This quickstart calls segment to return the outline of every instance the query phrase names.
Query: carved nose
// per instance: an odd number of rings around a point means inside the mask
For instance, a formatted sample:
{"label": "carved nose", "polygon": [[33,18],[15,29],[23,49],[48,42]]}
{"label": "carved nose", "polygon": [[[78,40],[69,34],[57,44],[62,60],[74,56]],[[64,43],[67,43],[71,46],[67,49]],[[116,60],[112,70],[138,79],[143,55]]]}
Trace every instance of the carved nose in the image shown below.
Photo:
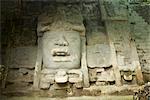
{"label": "carved nose", "polygon": [[60,37],[58,41],[56,41],[55,45],[62,46],[68,46],[69,44],[65,37],[63,36],[61,37]]}

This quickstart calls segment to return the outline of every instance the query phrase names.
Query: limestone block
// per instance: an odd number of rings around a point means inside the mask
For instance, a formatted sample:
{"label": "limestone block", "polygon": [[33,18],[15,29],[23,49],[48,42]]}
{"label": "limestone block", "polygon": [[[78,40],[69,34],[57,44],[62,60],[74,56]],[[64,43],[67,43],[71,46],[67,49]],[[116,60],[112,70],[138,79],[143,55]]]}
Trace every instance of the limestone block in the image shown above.
{"label": "limestone block", "polygon": [[50,87],[50,83],[46,82],[40,82],[40,88],[43,89],[49,89]]}
{"label": "limestone block", "polygon": [[136,66],[133,66],[133,64],[129,64],[124,66],[119,66],[119,70],[122,71],[135,71]]}
{"label": "limestone block", "polygon": [[63,90],[71,88],[69,83],[56,83],[52,85],[50,89],[51,90]]}
{"label": "limestone block", "polygon": [[74,83],[78,83],[83,81],[82,74],[83,73],[79,70],[69,70],[68,73],[69,78],[69,82]]}
{"label": "limestone block", "polygon": [[124,60],[124,56],[122,56],[118,54],[117,57],[118,65],[120,66],[124,66],[125,65]]}
{"label": "limestone block", "polygon": [[127,75],[123,75],[124,80],[128,81],[132,81],[133,79],[132,75],[128,75],[127,77]]}
{"label": "limestone block", "polygon": [[109,45],[101,44],[95,44],[97,45],[87,46],[87,59],[88,67],[92,68],[99,67],[110,67],[111,66],[111,62],[110,57],[111,59],[110,55],[111,56],[110,52],[110,48]]}
{"label": "limestone block", "polygon": [[58,71],[55,76],[55,79],[56,83],[66,83],[68,80],[68,76],[66,72],[67,71],[61,70],[63,71]]}
{"label": "limestone block", "polygon": [[97,75],[97,81],[111,82],[116,80],[115,79],[114,74],[112,70],[108,71],[101,72],[101,75]]}
{"label": "limestone block", "polygon": [[137,84],[137,80],[135,76],[136,76],[136,75],[135,71],[121,71],[121,75],[123,84],[131,84],[129,85],[133,84]]}
{"label": "limestone block", "polygon": [[104,69],[106,68],[98,68],[90,69],[89,67],[89,73],[90,81],[92,82],[96,81],[97,82],[103,82],[101,81],[106,82],[111,82],[115,81],[115,78],[113,70],[110,68],[106,70]]}
{"label": "limestone block", "polygon": [[[88,43],[88,45],[95,45],[95,44],[105,44],[109,42],[107,41],[107,36],[105,32],[100,32],[104,30],[103,27],[99,29],[100,26],[98,26],[96,27],[96,25],[94,27],[92,27],[92,29],[93,31],[92,32],[87,32],[87,37],[86,38],[87,38],[87,43]],[[89,26],[89,28],[91,27]],[[96,27],[96,28],[95,27]],[[98,28],[97,28],[98,27]]]}
{"label": "limestone block", "polygon": [[41,70],[41,74],[55,74],[56,72],[56,70],[48,69],[45,68]]}
{"label": "limestone block", "polygon": [[150,82],[150,76],[149,78],[150,74],[150,73],[143,73],[144,81],[146,82]]}
{"label": "limestone block", "polygon": [[99,68],[95,71],[98,73],[100,72],[100,73],[106,70],[103,68]]}
{"label": "limestone block", "polygon": [[41,75],[41,81],[44,82],[50,83],[53,84],[55,80],[55,75],[53,74],[49,74],[47,75]]}
{"label": "limestone block", "polygon": [[10,51],[8,51],[8,59],[9,57],[8,61],[8,65],[6,65],[10,67],[8,68],[27,68],[32,69],[34,68],[36,59],[37,47],[18,47],[10,49]]}
{"label": "limestone block", "polygon": [[83,83],[82,82],[78,82],[73,85],[77,88],[82,88],[83,87]]}
{"label": "limestone block", "polygon": [[94,68],[90,69],[92,68],[89,68],[89,77],[91,82],[93,82],[97,80],[97,76],[96,69]]}
{"label": "limestone block", "polygon": [[22,68],[20,68],[19,71],[21,73],[24,75],[28,74],[28,69]]}
{"label": "limestone block", "polygon": [[96,85],[99,86],[103,86],[107,83],[105,82],[104,82],[96,81]]}

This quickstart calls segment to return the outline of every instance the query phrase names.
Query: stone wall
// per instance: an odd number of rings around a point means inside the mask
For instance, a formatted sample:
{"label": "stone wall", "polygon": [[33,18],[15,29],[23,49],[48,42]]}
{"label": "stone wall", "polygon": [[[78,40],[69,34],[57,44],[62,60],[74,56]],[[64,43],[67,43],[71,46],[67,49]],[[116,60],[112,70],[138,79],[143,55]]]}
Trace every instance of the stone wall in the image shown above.
{"label": "stone wall", "polygon": [[[150,38],[150,29],[149,25],[150,21],[149,20],[150,16],[148,15],[149,7],[148,5],[144,6],[139,6],[133,7],[132,11],[128,14],[132,16],[125,15],[125,19],[113,20],[112,21],[113,17],[104,19],[102,15],[101,8],[100,4],[99,4],[98,0],[50,0],[42,0],[44,1],[31,0],[23,1],[22,3],[17,1],[8,1],[2,0],[2,14],[1,18],[2,30],[2,64],[6,65],[6,67],[9,67],[6,83],[7,93],[11,93],[15,91],[19,88],[23,92],[27,92],[26,89],[31,90],[33,83],[33,76],[35,63],[37,51],[37,27],[38,19],[39,15],[46,11],[48,6],[52,5],[57,7],[57,4],[68,5],[77,5],[80,7],[83,19],[84,24],[86,29],[86,34],[85,36],[87,40],[86,43],[87,47],[99,44],[104,44],[104,45],[101,50],[107,52],[107,48],[110,43],[110,41],[114,43],[115,48],[117,55],[118,62],[119,66],[124,66],[133,67],[131,62],[139,57],[140,64],[142,68],[143,74],[146,82],[150,81],[149,77],[150,71],[150,46],[149,42]],[[136,52],[139,55],[134,58]],[[13,89],[14,91],[8,91]],[[100,83],[96,84],[99,85]]]}

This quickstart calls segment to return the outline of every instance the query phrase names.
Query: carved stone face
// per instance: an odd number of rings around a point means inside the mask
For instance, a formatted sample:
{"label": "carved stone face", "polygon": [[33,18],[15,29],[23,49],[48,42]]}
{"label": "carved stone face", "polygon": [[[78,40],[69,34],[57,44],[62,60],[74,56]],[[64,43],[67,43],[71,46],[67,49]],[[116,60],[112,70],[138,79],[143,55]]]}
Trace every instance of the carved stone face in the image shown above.
{"label": "carved stone face", "polygon": [[81,42],[79,33],[77,32],[71,31],[73,32],[52,32],[48,31],[50,32],[45,32],[43,38],[42,43],[43,47],[43,64],[45,68],[58,69],[68,69],[79,68],[80,66],[80,44]]}

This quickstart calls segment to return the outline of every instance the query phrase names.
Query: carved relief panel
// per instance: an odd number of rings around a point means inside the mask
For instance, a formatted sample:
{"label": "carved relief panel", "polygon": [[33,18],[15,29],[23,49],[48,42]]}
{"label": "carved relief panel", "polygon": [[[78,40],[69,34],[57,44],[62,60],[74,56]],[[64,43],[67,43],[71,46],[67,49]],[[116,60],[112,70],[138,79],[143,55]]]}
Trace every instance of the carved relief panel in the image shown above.
{"label": "carved relief panel", "polygon": [[67,84],[67,83],[74,84],[76,88],[80,88],[83,87],[83,71],[81,59],[83,58],[82,53],[83,52],[82,47],[85,43],[82,39],[83,36],[84,38],[85,30],[81,14],[79,9],[78,6],[68,6],[66,7],[61,5],[58,7],[54,7],[57,9],[56,12],[51,12],[50,14],[47,10],[47,12],[40,16],[39,15],[38,30],[37,28],[39,39],[40,39],[39,44],[41,51],[40,50],[41,56],[41,65],[37,67],[41,67],[39,71],[38,69],[39,75],[39,80],[35,72],[35,79],[37,78],[38,81],[33,81],[38,84],[36,87],[37,88],[45,89],[49,89],[51,84],[53,86],[56,84]]}

